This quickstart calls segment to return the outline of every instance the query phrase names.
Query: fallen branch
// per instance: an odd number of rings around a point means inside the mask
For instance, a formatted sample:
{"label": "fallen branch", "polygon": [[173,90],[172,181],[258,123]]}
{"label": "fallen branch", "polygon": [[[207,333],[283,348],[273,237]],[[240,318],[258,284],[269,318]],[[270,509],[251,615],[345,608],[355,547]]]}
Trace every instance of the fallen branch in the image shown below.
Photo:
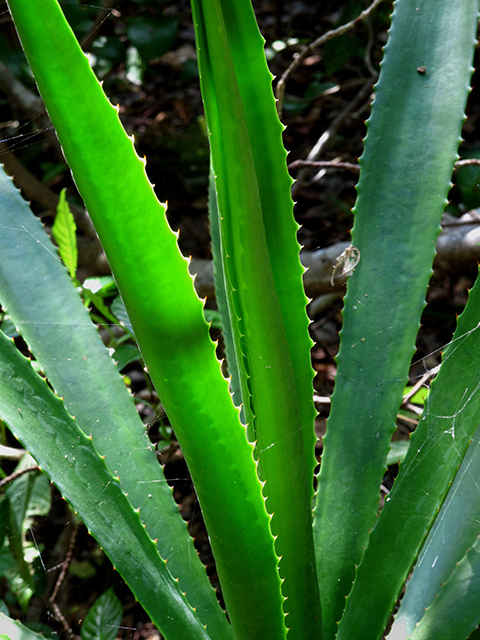
{"label": "fallen branch", "polygon": [[[361,168],[360,163],[355,163],[343,162],[335,160],[331,161],[324,161],[302,160],[298,159],[288,165],[288,169],[291,170],[316,168],[321,169],[344,169],[349,170],[355,173],[359,173]],[[454,166],[454,170],[467,166],[480,166],[480,159],[474,158],[469,159],[461,159],[455,162]]]}
{"label": "fallen branch", "polygon": [[[451,274],[470,266],[474,267],[480,259],[480,234],[479,213],[475,210],[464,214],[461,218],[457,219],[445,213],[442,223],[445,225],[437,240],[437,254],[433,265]],[[301,253],[300,258],[302,263],[307,269],[303,277],[306,295],[312,299],[324,294],[329,294],[343,290],[347,277],[338,275],[334,279],[334,286],[331,285],[332,271],[337,259],[350,244],[349,242],[342,242],[323,249]],[[196,274],[195,287],[199,297],[214,296],[213,264],[208,260],[192,259],[189,269],[192,275]]]}

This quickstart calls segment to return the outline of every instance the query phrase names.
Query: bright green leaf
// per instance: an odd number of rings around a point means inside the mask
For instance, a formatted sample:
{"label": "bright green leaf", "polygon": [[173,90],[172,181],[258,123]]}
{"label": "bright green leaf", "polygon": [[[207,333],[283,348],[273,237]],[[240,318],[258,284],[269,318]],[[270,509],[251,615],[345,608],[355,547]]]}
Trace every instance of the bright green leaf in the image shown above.
{"label": "bright green leaf", "polygon": [[52,229],[53,236],[58,245],[60,257],[67,267],[70,274],[71,278],[75,280],[78,257],[76,235],[76,225],[65,196],[66,191],[64,188],[60,194],[59,202],[57,208],[57,214]]}

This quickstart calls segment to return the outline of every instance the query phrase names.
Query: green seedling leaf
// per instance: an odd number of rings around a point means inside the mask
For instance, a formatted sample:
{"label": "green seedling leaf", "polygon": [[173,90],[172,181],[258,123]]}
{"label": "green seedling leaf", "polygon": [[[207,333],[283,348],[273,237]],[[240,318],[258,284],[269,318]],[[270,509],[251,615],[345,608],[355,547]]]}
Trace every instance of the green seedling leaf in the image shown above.
{"label": "green seedling leaf", "polygon": [[246,425],[241,389],[239,366],[235,350],[234,338],[228,305],[225,273],[222,262],[223,261],[219,211],[214,178],[213,168],[210,161],[209,180],[209,193],[208,204],[211,242],[215,288],[215,293],[221,325],[223,329],[223,336],[226,357],[230,379],[230,388],[235,406],[241,407],[241,422]]}
{"label": "green seedling leaf", "polygon": [[66,266],[72,279],[76,281],[76,271],[78,259],[76,232],[76,225],[68,204],[66,200],[66,191],[64,188],[60,194],[59,202],[57,208],[57,214],[52,229],[53,236],[58,245],[60,257]]}
{"label": "green seedling leaf", "polygon": [[88,296],[85,296],[85,302],[88,306],[91,302],[103,316],[109,321],[115,324],[117,322],[115,317],[106,305],[102,296],[95,293],[88,292]]}
{"label": "green seedling leaf", "polygon": [[306,300],[301,281],[302,274],[291,195],[291,180],[286,169],[286,153],[282,143],[282,126],[278,119],[271,85],[272,77],[265,62],[264,41],[258,30],[251,4],[242,0],[196,0],[192,3],[196,34],[200,79],[208,129],[220,229],[218,241],[221,257],[216,263],[223,270],[228,311],[249,439],[255,442],[261,480],[268,479],[263,487],[267,510],[273,513],[271,529],[275,537],[275,550],[280,559],[279,564],[289,640],[319,638],[321,630],[311,522],[312,476],[315,465],[312,394],[312,372],[307,331]]}
{"label": "green seedling leaf", "polygon": [[114,294],[117,290],[116,285],[112,276],[100,276],[86,279],[83,284],[83,288],[102,297]]}
{"label": "green seedling leaf", "polygon": [[81,628],[81,636],[82,640],[115,640],[122,618],[122,606],[115,594],[112,587],[98,598],[87,614]]}
{"label": "green seedling leaf", "polygon": [[[443,354],[443,362],[438,374],[432,383],[422,416],[414,433],[406,456],[370,537],[363,561],[356,570],[356,578],[339,631],[339,638],[351,638],[353,634],[362,639],[383,637],[383,632],[407,577],[432,525],[432,537],[422,553],[422,567],[415,567],[412,578],[418,594],[427,601],[419,613],[414,614],[417,618],[439,590],[433,586],[444,581],[455,563],[478,533],[478,470],[475,463],[475,448],[479,447],[477,430],[480,419],[480,387],[478,379],[478,354],[480,350],[479,312],[480,302],[480,279],[470,291],[468,303],[459,318],[453,339]],[[429,563],[432,570],[426,578],[421,575]],[[420,584],[414,575],[419,571]],[[444,540],[447,547],[440,553]],[[410,600],[408,586],[405,595]]]}

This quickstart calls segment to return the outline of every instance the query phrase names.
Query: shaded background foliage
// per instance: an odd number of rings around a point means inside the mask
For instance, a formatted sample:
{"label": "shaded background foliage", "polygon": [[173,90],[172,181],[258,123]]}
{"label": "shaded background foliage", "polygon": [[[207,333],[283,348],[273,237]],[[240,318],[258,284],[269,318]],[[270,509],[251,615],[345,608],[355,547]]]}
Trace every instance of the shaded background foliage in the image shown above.
{"label": "shaded background foliage", "polygon": [[[99,6],[70,0],[61,4],[112,102],[120,104],[120,117],[128,132],[134,135],[139,154],[148,157],[147,172],[160,200],[167,201],[170,226],[180,231],[179,245],[186,256],[211,259],[207,212],[208,150],[195,55],[194,37],[189,1],[124,0]],[[373,85],[386,39],[391,2],[384,1],[365,22],[310,53],[288,81],[282,119],[287,126],[284,136],[290,163],[305,158],[324,132],[332,133],[319,159],[355,163],[362,151],[362,140],[371,102]],[[24,608],[0,555],[0,593],[11,614],[35,624],[46,624],[61,635],[79,634],[82,621],[97,598],[112,585],[123,606],[123,621],[117,637],[140,638],[159,637],[99,547],[80,524],[75,523],[66,503],[53,488],[53,502],[48,514],[35,514],[25,540],[41,549],[42,562],[34,561],[35,595]],[[0,14],[0,60],[6,67],[0,74],[0,156],[50,233],[55,213],[55,196],[65,187],[72,209],[76,207],[79,250],[79,280],[110,273],[82,209],[82,204],[49,125],[38,104],[26,109],[15,97],[13,77],[31,92],[36,89],[5,6]],[[169,481],[214,585],[218,587],[214,563],[195,496],[181,452],[131,341],[129,353],[119,350],[123,339],[94,302],[89,302],[106,344],[114,349],[127,385],[131,390]],[[271,71],[278,78],[284,72],[295,52],[324,33],[356,17],[368,4],[359,0],[320,2],[254,0],[253,4],[264,37]],[[299,240],[308,252],[348,240],[358,174],[351,170],[310,170],[295,188],[296,218],[300,225]],[[433,277],[412,370],[412,380],[439,362],[439,349],[450,340],[456,316],[465,304],[467,290],[474,281],[476,263],[464,262],[447,271],[438,269]],[[315,387],[319,396],[328,396],[332,392],[341,315],[341,295],[336,295],[312,319],[311,332],[315,342],[311,360],[317,372]],[[456,219],[466,211],[480,207],[479,167],[466,167],[456,172],[449,211]],[[478,90],[474,89],[469,99],[461,156],[480,157],[480,141],[476,126],[480,108]],[[49,601],[74,532],[71,564],[56,598],[63,620],[49,608]],[[319,458],[329,404],[320,402],[317,425]],[[15,469],[16,461],[1,460],[1,475],[6,477]],[[16,445],[2,424],[1,445]],[[13,334],[8,318],[1,315],[2,329]],[[394,464],[385,479],[387,487],[397,471]],[[400,422],[399,437],[407,437],[408,429]],[[114,298],[112,290],[102,298],[109,305]],[[220,338],[220,330],[213,328],[212,338]],[[213,296],[206,305],[215,309]]]}

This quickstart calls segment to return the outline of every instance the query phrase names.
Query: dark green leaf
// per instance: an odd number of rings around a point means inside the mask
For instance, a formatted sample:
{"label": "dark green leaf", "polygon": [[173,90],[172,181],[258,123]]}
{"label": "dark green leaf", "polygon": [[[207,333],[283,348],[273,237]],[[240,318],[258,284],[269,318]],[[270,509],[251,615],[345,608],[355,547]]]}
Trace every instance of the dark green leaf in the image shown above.
{"label": "dark green leaf", "polygon": [[140,353],[137,346],[133,344],[127,343],[119,346],[113,352],[112,356],[117,365],[119,371],[121,371],[129,364],[136,361],[140,361],[141,357]]}
{"label": "dark green leaf", "polygon": [[111,305],[111,311],[117,319],[128,331],[133,332],[132,326],[131,324],[121,296],[119,294],[113,301]]}
{"label": "dark green leaf", "polygon": [[112,587],[98,598],[87,614],[81,628],[81,636],[82,640],[115,640],[122,618],[122,606],[115,594]]}

